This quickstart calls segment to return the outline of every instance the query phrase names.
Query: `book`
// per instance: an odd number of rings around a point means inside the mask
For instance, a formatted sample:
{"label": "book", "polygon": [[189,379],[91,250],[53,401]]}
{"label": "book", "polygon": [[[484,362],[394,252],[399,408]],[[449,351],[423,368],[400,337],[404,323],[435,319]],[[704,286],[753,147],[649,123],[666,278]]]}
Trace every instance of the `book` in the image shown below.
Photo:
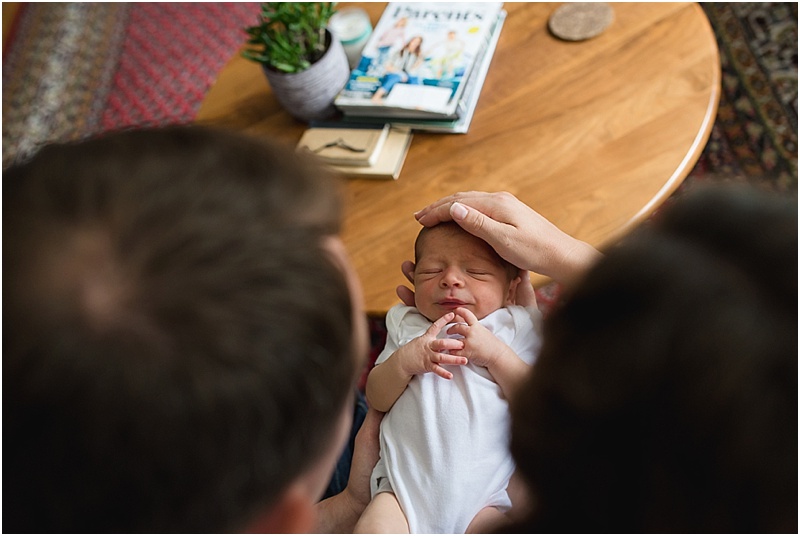
{"label": "book", "polygon": [[501,13],[502,3],[423,3],[391,2],[384,11],[365,47],[358,65],[352,70],[348,82],[333,102],[346,116],[364,116],[390,118],[456,120],[465,112],[459,108],[468,81],[488,46]]}
{"label": "book", "polygon": [[468,132],[480,94],[492,60],[506,16],[506,11],[501,11],[486,48],[478,62],[478,65],[466,83],[464,92],[459,105],[459,110],[463,110],[459,115],[458,119],[450,120],[389,118],[361,116],[343,116],[339,124],[344,125],[361,125],[382,124],[388,122],[394,127],[404,127],[417,131],[464,134]]}
{"label": "book", "polygon": [[380,153],[389,132],[389,125],[383,125],[368,129],[346,128],[309,128],[303,134],[298,144],[298,150],[304,150],[314,154],[325,163],[339,165],[358,166],[362,167],[374,165]]}
{"label": "book", "polygon": [[[351,178],[384,179],[398,179],[408,152],[413,135],[410,129],[392,127],[387,129],[388,133],[373,165],[365,166],[335,165],[322,161],[323,165],[335,172]],[[355,130],[374,130],[374,125],[352,127]],[[313,127],[311,128],[325,129],[325,127]],[[302,148],[298,144],[298,149]]]}

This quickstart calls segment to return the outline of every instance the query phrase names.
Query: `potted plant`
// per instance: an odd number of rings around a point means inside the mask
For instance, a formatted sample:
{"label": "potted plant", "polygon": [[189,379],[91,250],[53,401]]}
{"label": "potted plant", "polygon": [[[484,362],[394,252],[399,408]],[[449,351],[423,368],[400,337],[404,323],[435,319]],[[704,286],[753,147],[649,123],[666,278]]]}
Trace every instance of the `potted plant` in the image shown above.
{"label": "potted plant", "polygon": [[250,38],[246,43],[250,46],[241,52],[244,57],[261,64],[272,90],[280,104],[294,117],[306,121],[325,118],[335,112],[333,100],[346,83],[350,72],[347,58],[343,47],[339,41],[327,28],[328,21],[335,11],[333,3],[299,3],[272,2],[261,4],[260,24],[244,28]]}

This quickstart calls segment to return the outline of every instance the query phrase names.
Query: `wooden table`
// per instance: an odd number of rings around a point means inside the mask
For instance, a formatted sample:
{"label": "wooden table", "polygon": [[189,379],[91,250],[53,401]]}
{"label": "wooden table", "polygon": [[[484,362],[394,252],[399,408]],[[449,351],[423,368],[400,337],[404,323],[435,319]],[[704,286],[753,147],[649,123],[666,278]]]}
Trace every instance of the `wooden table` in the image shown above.
{"label": "wooden table", "polygon": [[[510,191],[568,233],[602,250],[640,223],[676,189],[695,164],[710,134],[719,101],[720,69],[716,41],[708,20],[697,3],[612,3],[616,18],[607,31],[593,39],[577,43],[560,41],[548,32],[547,19],[560,3],[506,3],[508,14],[468,135],[416,133],[400,178],[396,181],[348,180],[343,238],[364,286],[367,312],[382,314],[397,301],[394,288],[405,281],[399,269],[401,261],[412,258],[413,242],[419,227],[412,214],[432,201],[460,190]],[[279,139],[294,147],[307,126],[294,120],[278,106],[258,65],[235,56],[223,70],[201,106],[197,121],[227,126]],[[386,4],[363,4],[375,24]],[[546,280],[533,276],[537,285]]]}

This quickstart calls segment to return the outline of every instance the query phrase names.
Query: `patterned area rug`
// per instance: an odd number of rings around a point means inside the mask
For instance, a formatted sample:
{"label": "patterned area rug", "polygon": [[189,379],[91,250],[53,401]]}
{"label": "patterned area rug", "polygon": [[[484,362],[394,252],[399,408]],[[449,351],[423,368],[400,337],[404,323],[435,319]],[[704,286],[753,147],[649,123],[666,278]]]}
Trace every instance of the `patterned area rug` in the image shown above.
{"label": "patterned area rug", "polygon": [[797,59],[798,48],[797,25],[797,3],[701,3],[717,35],[722,69],[722,93],[717,117],[709,141],[698,162],[686,182],[687,188],[697,181],[714,180],[748,181],[772,190],[796,196],[798,172],[797,163],[798,102]]}
{"label": "patterned area rug", "polygon": [[[203,3],[181,4],[155,3],[61,3],[53,4],[26,4],[19,13],[3,55],[3,168],[47,142],[76,139],[110,129],[162,123],[184,123],[192,121],[214,77],[244,41],[243,27],[256,20],[260,7],[252,3]],[[797,3],[705,3],[703,7],[715,31],[720,49],[723,88],[718,116],[709,141],[693,171],[675,195],[679,196],[696,184],[711,181],[748,181],[791,196],[797,197]],[[540,306],[546,313],[558,299],[560,287],[550,285],[538,291]],[[381,348],[385,336],[383,318],[370,319],[374,348]]]}
{"label": "patterned area rug", "polygon": [[244,41],[243,27],[258,19],[259,5],[252,3],[32,3],[24,5],[17,16],[7,48],[3,52],[3,167],[50,141],[72,140],[111,129],[152,124],[185,123],[193,120],[204,95],[221,69]]}

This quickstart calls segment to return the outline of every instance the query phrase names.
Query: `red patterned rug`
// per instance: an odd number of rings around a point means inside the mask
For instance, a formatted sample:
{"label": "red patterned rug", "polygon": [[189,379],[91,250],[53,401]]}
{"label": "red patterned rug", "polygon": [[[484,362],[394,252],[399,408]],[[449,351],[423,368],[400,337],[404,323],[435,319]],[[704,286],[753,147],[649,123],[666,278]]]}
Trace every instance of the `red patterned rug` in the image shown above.
{"label": "red patterned rug", "polygon": [[245,36],[242,28],[257,19],[259,6],[253,3],[29,3],[23,5],[14,24],[7,48],[3,52],[3,162],[4,168],[17,157],[26,155],[47,141],[76,139],[106,130],[150,124],[185,123],[193,120],[204,95],[219,71],[243,43]]}

